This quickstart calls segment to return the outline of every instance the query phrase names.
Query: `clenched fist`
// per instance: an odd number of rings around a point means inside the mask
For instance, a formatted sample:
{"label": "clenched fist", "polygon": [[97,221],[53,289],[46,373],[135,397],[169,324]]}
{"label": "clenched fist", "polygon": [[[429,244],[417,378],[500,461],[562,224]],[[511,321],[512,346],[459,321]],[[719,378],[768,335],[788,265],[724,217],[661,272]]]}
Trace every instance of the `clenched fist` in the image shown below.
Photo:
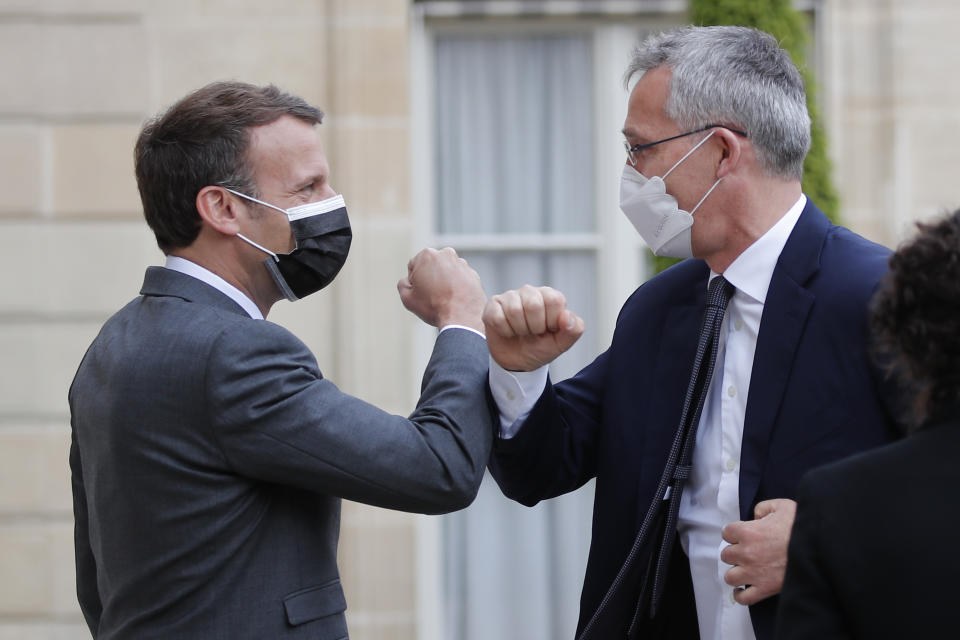
{"label": "clenched fist", "polygon": [[493,358],[504,369],[514,371],[531,371],[549,363],[572,346],[584,331],[584,321],[567,309],[564,294],[549,287],[534,287],[526,285],[518,290],[512,290],[491,297],[483,311],[483,322],[486,328],[488,347]]}
{"label": "clenched fist", "polygon": [[440,328],[450,324],[466,326],[482,332],[484,327],[481,318],[486,298],[479,275],[450,247],[439,250],[428,248],[421,251],[408,262],[408,276],[397,282],[398,291],[405,307],[428,324]]}

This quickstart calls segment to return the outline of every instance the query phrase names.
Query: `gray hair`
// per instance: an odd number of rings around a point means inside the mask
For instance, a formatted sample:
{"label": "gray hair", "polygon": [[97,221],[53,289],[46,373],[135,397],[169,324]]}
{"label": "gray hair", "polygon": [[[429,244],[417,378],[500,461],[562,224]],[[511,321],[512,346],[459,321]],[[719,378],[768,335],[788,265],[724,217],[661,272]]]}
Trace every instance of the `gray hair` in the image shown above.
{"label": "gray hair", "polygon": [[768,175],[798,179],[802,178],[803,162],[810,146],[810,119],[807,109],[803,78],[787,53],[771,35],[752,28],[729,26],[687,27],[649,37],[635,50],[624,80],[628,86],[633,76],[661,66],[671,68],[672,75],[665,113],[683,129],[694,129],[711,124],[723,124],[745,131],[755,147],[761,166]]}

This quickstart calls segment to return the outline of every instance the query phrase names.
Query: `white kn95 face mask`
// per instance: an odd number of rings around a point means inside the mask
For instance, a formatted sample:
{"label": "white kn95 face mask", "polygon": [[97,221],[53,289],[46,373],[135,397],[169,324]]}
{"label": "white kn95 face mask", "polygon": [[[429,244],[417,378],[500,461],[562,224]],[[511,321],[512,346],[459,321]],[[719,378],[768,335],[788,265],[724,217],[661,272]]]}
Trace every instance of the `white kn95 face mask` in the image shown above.
{"label": "white kn95 face mask", "polygon": [[624,168],[621,179],[620,198],[620,208],[656,256],[681,258],[693,257],[691,229],[693,225],[693,214],[723,179],[718,179],[690,212],[680,209],[675,197],[666,192],[664,180],[670,173],[712,136],[712,132],[691,149],[661,177],[647,178],[627,163]]}

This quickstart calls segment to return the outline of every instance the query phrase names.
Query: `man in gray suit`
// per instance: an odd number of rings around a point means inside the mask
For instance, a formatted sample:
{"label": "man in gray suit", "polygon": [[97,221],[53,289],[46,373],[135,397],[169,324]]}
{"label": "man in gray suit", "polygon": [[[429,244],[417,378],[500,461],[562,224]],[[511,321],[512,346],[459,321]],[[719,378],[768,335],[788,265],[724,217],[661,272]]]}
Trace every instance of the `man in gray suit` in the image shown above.
{"label": "man in gray suit", "polygon": [[345,205],[328,183],[328,166],[315,129],[323,114],[299,98],[269,88],[230,82],[210,85],[190,94],[143,128],[135,149],[136,173],[146,218],[167,258],[165,267],[148,267],[140,295],[109,319],[85,355],[70,390],[72,441],[70,457],[74,501],[78,600],[94,638],[346,638],[345,603],[336,563],[341,498],[409,512],[440,513],[466,507],[476,495],[488,457],[492,431],[484,393],[488,358],[480,318],[485,298],[478,276],[451,250],[425,250],[414,257],[398,287],[405,307],[441,330],[424,377],[420,401],[410,418],[390,415],[342,392],[323,377],[310,350],[288,331],[263,319],[275,301],[305,297],[330,282],[345,261],[351,236]]}

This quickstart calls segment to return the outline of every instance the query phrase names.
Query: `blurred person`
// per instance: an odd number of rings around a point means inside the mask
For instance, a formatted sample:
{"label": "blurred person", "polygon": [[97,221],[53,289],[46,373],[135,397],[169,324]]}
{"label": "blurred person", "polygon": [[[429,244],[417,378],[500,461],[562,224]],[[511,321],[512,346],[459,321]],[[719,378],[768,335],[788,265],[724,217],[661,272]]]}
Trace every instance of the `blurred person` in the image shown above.
{"label": "blurred person", "polygon": [[484,313],[491,363],[489,382],[501,420],[490,468],[505,495],[528,506],[576,489],[596,478],[591,545],[583,588],[577,638],[595,640],[646,638],[723,640],[772,638],[799,478],[810,468],[889,441],[895,434],[866,351],[867,303],[886,269],[889,250],[831,223],[801,191],[802,165],[810,143],[810,125],[802,76],[771,35],[743,27],[689,27],[650,37],[635,52],[625,78],[639,77],[631,91],[624,128],[627,157],[621,181],[621,209],[656,254],[687,259],[641,285],[621,309],[610,348],[570,380],[552,385],[546,366],[579,338],[584,326],[556,289],[528,286],[490,298]]}
{"label": "blurred person", "polygon": [[960,474],[957,457],[960,452],[960,213],[959,209],[935,224],[919,224],[917,237],[897,250],[890,260],[890,272],[873,303],[871,319],[879,359],[911,394],[910,433],[904,440],[809,472],[800,483],[797,514],[792,534],[778,620],[778,639],[886,639],[954,637],[957,632],[955,607],[960,600],[960,559],[956,552],[960,513],[956,497]]}
{"label": "blurred person", "polygon": [[336,561],[341,498],[409,512],[442,513],[466,507],[476,495],[489,454],[492,430],[484,389],[488,359],[480,314],[486,299],[477,274],[450,249],[421,251],[408,264],[408,276],[397,284],[404,306],[428,323],[442,328],[425,371],[419,403],[409,418],[391,415],[343,392],[323,376],[311,351],[286,329],[263,319],[277,300],[304,298],[330,283],[346,259],[352,236],[343,197],[334,192],[317,130],[323,113],[302,99],[269,87],[222,81],[192,92],[143,127],[135,148],[135,168],[145,216],[167,261],[164,267],[148,267],[141,294],[107,321],[83,358],[69,393],[72,430],[71,452],[78,600],[95,638],[285,638],[346,639],[345,603]]}

